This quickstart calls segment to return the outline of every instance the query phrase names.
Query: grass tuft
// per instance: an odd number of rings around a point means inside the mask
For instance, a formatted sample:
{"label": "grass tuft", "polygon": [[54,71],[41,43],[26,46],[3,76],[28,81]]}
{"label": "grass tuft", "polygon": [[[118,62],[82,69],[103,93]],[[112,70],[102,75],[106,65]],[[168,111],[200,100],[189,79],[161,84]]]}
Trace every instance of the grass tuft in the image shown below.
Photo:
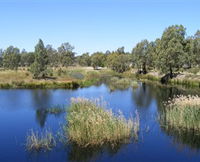
{"label": "grass tuft", "polygon": [[56,144],[56,142],[51,132],[47,131],[47,130],[44,132],[39,134],[38,132],[34,132],[32,129],[30,132],[31,133],[27,135],[26,140],[26,146],[27,150],[32,151],[48,151],[52,149]]}
{"label": "grass tuft", "polygon": [[106,103],[98,99],[94,100],[90,100],[85,98],[71,98],[71,105],[68,111],[67,120],[67,124],[64,128],[64,135],[69,141],[78,145],[82,147],[93,146],[100,146],[104,144],[110,144],[114,145],[120,142],[128,142],[133,136],[137,138],[139,127],[139,119],[138,114],[135,119],[125,119],[122,113],[115,115],[113,114],[112,110],[106,110],[105,107]]}

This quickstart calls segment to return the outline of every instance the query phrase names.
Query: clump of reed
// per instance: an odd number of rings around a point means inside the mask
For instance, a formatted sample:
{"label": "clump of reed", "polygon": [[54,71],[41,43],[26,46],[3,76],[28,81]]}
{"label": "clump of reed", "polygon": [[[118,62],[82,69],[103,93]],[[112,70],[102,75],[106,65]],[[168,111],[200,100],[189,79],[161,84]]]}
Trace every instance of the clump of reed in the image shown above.
{"label": "clump of reed", "polygon": [[172,126],[178,128],[197,130],[200,131],[200,97],[198,96],[192,96],[190,95],[186,96],[180,95],[170,100],[166,103],[165,104],[166,108],[165,106],[164,112],[162,112],[160,117],[163,122],[164,120],[164,124],[170,126]]}
{"label": "clump of reed", "polygon": [[26,141],[26,149],[29,151],[48,151],[52,149],[56,144],[56,142],[51,132],[47,130],[43,132],[40,133],[36,131],[35,133],[32,129],[28,135],[27,134]]}
{"label": "clump of reed", "polygon": [[64,126],[64,136],[71,142],[76,144],[81,147],[94,146],[100,146],[104,144],[111,144],[113,145],[122,142],[126,142],[130,141],[131,137],[137,138],[137,136],[139,129],[139,119],[138,114],[135,119],[126,119],[121,112],[116,116],[111,110],[105,109],[106,103],[99,99],[93,100],[88,99],[84,98],[71,98],[71,105],[68,110],[67,118],[67,125]]}

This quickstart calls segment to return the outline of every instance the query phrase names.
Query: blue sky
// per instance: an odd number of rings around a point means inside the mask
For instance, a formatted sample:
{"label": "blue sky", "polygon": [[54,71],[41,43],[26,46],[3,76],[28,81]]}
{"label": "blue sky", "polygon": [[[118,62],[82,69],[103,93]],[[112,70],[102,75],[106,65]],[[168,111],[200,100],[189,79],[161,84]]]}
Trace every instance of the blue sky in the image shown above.
{"label": "blue sky", "polygon": [[45,44],[52,44],[55,49],[63,42],[68,42],[74,46],[77,53],[101,51],[114,50],[124,45],[126,51],[131,51],[138,41],[145,39],[152,41],[161,36],[164,29],[170,25],[177,24],[183,24],[187,29],[187,35],[193,35],[200,27],[200,1],[196,0],[114,0],[0,0],[0,48],[4,49],[10,45],[18,46],[20,49],[24,48],[28,51],[32,51],[39,38],[43,40]]}

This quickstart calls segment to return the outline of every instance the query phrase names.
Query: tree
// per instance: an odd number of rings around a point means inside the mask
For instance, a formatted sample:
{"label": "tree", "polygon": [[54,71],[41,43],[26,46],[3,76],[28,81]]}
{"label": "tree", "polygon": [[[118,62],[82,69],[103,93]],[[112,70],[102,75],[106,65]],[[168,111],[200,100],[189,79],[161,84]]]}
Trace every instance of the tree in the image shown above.
{"label": "tree", "polygon": [[101,52],[98,52],[94,53],[91,57],[91,64],[95,70],[96,69],[99,67],[104,67],[105,65],[106,58],[105,54],[104,54]]}
{"label": "tree", "polygon": [[51,67],[58,67],[60,63],[59,60],[60,59],[58,54],[57,50],[52,47],[52,45],[47,45],[46,47],[48,59],[48,62]]}
{"label": "tree", "polygon": [[173,76],[173,71],[179,69],[183,64],[183,60],[181,59],[184,54],[184,45],[183,47],[184,42],[186,29],[181,25],[175,25],[168,27],[163,33],[160,44],[159,49],[160,47],[159,51],[158,60],[159,64],[158,64],[161,71],[165,73],[169,72],[171,79]]}
{"label": "tree", "polygon": [[146,40],[144,40],[142,41],[136,45],[136,46],[132,51],[134,59],[135,63],[136,61],[136,67],[137,65],[138,69],[142,69],[142,73],[145,74],[147,73],[147,69],[146,66],[149,58],[150,60],[150,57],[148,57],[148,48],[149,42]]}
{"label": "tree", "polygon": [[72,46],[68,43],[64,43],[59,47],[58,48],[58,52],[60,56],[60,59],[61,65],[66,67],[72,65],[74,61],[75,55],[74,51],[73,53],[74,47]]}
{"label": "tree", "polygon": [[185,54],[184,52],[184,57],[183,57],[185,65],[183,65],[189,68],[191,68],[193,64],[194,66],[195,64],[195,55],[194,51],[195,53],[194,48],[194,38],[192,37],[188,37],[185,41],[184,50]]}
{"label": "tree", "polygon": [[194,65],[195,65],[199,66],[200,64],[200,30],[199,30],[195,33],[194,38],[194,43],[193,41],[194,45]]}
{"label": "tree", "polygon": [[120,54],[116,52],[113,53],[108,55],[107,58],[107,66],[111,68],[113,70],[120,73],[127,71],[129,68],[130,62],[130,58],[128,54]]}
{"label": "tree", "polygon": [[3,51],[4,50],[0,49],[0,67],[4,66],[3,65]]}
{"label": "tree", "polygon": [[89,53],[85,53],[83,54],[77,58],[79,65],[84,66],[91,66],[91,56],[90,58]]}
{"label": "tree", "polygon": [[17,70],[19,65],[20,59],[20,50],[18,48],[11,46],[9,46],[3,53],[3,67],[7,69]]}
{"label": "tree", "polygon": [[33,74],[33,78],[45,78],[47,75],[47,67],[48,61],[46,49],[44,45],[42,40],[40,38],[39,41],[37,45],[35,47],[35,58],[34,62],[31,66],[30,70]]}

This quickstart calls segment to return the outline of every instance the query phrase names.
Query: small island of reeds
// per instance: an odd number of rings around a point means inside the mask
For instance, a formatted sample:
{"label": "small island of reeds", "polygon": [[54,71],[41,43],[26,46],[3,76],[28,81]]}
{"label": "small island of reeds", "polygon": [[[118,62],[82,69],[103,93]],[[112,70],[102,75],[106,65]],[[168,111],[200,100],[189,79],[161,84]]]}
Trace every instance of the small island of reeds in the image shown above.
{"label": "small island of reeds", "polygon": [[139,130],[139,118],[137,115],[135,119],[127,119],[121,114],[116,115],[110,110],[105,108],[105,102],[99,100],[101,99],[92,100],[84,98],[71,98],[71,104],[68,110],[67,118],[67,125],[64,126],[64,134],[70,142],[74,143],[82,147],[93,146],[100,146],[104,144],[115,144],[121,142],[125,142],[130,141],[131,137],[136,137]]}

